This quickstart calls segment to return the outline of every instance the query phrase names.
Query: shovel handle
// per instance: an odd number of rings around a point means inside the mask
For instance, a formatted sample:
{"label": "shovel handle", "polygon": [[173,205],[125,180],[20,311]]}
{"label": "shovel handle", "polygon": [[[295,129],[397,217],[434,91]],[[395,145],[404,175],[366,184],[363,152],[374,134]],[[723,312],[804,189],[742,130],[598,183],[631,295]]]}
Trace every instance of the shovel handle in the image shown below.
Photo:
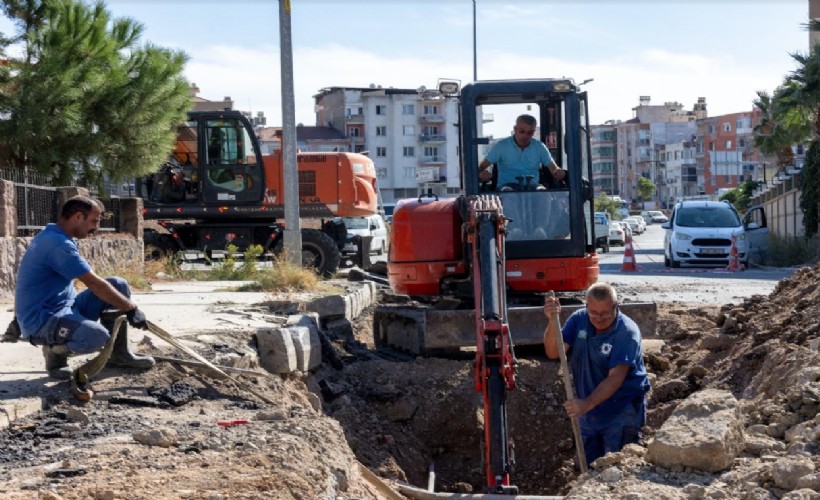
{"label": "shovel handle", "polygon": [[[575,399],[575,394],[573,385],[572,376],[565,352],[563,337],[561,331],[560,317],[557,313],[553,313],[550,318],[548,335],[552,335],[555,340],[557,350],[559,354],[560,364],[562,371],[567,400]],[[579,423],[577,417],[570,417],[576,444],[579,466],[581,473],[586,473],[587,469],[586,458]],[[550,290],[546,293],[548,298],[555,298],[554,292]]]}

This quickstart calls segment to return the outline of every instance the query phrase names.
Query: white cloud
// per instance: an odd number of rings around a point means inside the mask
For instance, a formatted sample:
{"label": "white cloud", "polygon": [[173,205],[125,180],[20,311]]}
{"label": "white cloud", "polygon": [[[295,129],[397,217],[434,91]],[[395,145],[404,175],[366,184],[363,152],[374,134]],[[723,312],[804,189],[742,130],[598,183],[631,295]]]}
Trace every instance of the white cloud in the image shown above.
{"label": "white cloud", "polygon": [[[477,67],[480,79],[551,78],[570,77],[579,82],[591,77],[595,80],[585,87],[589,91],[590,115],[594,124],[611,119],[627,120],[632,117],[631,109],[638,104],[639,96],[650,95],[653,105],[675,100],[690,110],[699,97],[706,97],[709,114],[714,115],[750,110],[757,90],[773,90],[793,66],[786,56],[780,68],[743,67],[727,57],[652,49],[591,63],[574,61],[571,57],[492,51],[482,53]],[[374,51],[348,48],[336,43],[296,50],[294,57],[296,121],[308,125],[315,124],[312,96],[321,88],[331,86],[367,87],[371,83],[385,87],[416,88],[422,84],[432,88],[439,78],[459,78],[466,84],[472,77],[472,58],[456,57],[446,51],[419,51],[418,56],[384,57]],[[239,109],[264,110],[270,125],[281,124],[279,47],[269,46],[248,49],[223,45],[199,48],[193,51],[185,74],[200,86],[202,97],[217,100],[231,95]],[[499,123],[500,130],[507,134],[508,124]]]}

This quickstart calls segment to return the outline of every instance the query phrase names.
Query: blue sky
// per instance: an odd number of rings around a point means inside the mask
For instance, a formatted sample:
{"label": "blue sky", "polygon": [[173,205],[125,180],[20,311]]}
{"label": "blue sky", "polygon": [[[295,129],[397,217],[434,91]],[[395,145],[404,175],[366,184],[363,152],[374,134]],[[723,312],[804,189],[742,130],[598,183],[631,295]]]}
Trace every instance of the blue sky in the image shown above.
{"label": "blue sky", "polygon": [[[589,78],[590,114],[593,123],[630,118],[640,95],[651,95],[653,105],[676,100],[689,110],[699,97],[706,97],[709,116],[750,110],[757,90],[773,90],[795,66],[789,53],[808,51],[808,35],[802,26],[808,18],[808,0],[592,0],[534,1],[476,0],[478,35],[478,79],[570,77],[579,82]],[[315,124],[312,96],[321,88],[331,86],[367,86],[371,83],[400,88],[434,87],[439,78],[456,78],[467,84],[473,77],[472,0],[291,0],[296,120],[307,125]],[[272,0],[107,0],[106,4],[113,15],[133,17],[145,25],[144,41],[185,51],[190,57],[185,75],[200,88],[202,97],[217,100],[230,95],[238,108],[266,112],[269,125],[281,125],[278,1]],[[512,124],[496,124],[507,131]]]}

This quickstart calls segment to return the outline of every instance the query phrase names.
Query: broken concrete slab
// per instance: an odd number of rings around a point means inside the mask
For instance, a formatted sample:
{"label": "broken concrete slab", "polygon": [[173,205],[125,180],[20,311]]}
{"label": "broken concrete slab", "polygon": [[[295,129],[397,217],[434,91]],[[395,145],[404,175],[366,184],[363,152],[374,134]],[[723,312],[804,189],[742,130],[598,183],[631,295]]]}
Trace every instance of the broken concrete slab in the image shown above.
{"label": "broken concrete slab", "polygon": [[289,373],[297,369],[297,363],[296,350],[290,333],[287,328],[277,328],[271,328],[259,329],[256,334],[259,358],[261,366],[268,371],[272,373],[285,374]]}

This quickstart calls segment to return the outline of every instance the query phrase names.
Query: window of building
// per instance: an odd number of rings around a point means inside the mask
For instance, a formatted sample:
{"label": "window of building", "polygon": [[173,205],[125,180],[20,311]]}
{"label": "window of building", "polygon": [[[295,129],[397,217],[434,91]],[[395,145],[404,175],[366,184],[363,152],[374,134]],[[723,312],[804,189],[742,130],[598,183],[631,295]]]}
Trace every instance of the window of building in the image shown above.
{"label": "window of building", "polygon": [[424,157],[431,158],[437,158],[438,156],[439,149],[438,147],[434,147],[426,146],[428,147],[424,147],[423,154]]}
{"label": "window of building", "polygon": [[725,143],[725,147],[728,151],[729,150],[732,148],[732,141],[730,140],[726,140]]}
{"label": "window of building", "polygon": [[415,167],[404,167],[403,170],[403,178],[406,179],[415,179],[415,175],[416,169]]}
{"label": "window of building", "polygon": [[386,126],[377,126],[376,129],[376,136],[385,136],[387,135],[386,130]]}
{"label": "window of building", "polygon": [[403,104],[402,107],[402,114],[405,115],[414,115],[415,113],[415,105],[413,104]]}
{"label": "window of building", "polygon": [[431,115],[438,114],[438,106],[436,105],[424,105],[423,109],[423,113],[426,115]]}
{"label": "window of building", "polygon": [[346,114],[348,117],[353,116],[358,116],[363,114],[363,107],[359,107],[353,106],[354,107],[350,107],[346,108]]}
{"label": "window of building", "polygon": [[386,115],[387,113],[387,106],[385,105],[376,105],[375,109],[376,115]]}
{"label": "window of building", "polygon": [[710,151],[714,151],[714,142],[709,142],[708,145],[708,150]]}
{"label": "window of building", "polygon": [[424,135],[438,135],[439,133],[439,127],[437,126],[425,126],[423,130],[424,130]]}
{"label": "window of building", "polygon": [[407,146],[403,147],[403,156],[406,157],[414,157],[415,155],[415,148],[412,146]]}
{"label": "window of building", "polygon": [[387,155],[387,148],[385,147],[377,147],[376,150],[376,156],[379,157],[386,157]]}
{"label": "window of building", "polygon": [[460,194],[460,188],[454,187],[448,187],[447,190],[447,194],[450,195],[455,195]]}
{"label": "window of building", "polygon": [[746,143],[744,139],[739,139],[738,142],[738,147],[740,148],[744,148]]}
{"label": "window of building", "polygon": [[711,124],[707,126],[707,133],[709,134],[713,134],[715,133],[715,129],[714,125],[711,125]]}
{"label": "window of building", "polygon": [[376,168],[376,172],[377,178],[386,178],[387,176],[387,168],[383,167],[378,167],[380,168]]}
{"label": "window of building", "polygon": [[361,132],[359,127],[351,127],[349,130],[349,137],[359,137]]}
{"label": "window of building", "polygon": [[360,153],[365,151],[365,145],[363,144],[356,144],[354,148],[354,152]]}
{"label": "window of building", "polygon": [[404,125],[402,128],[404,137],[405,136],[411,136],[415,135],[415,127],[412,125]]}
{"label": "window of building", "polygon": [[726,132],[731,132],[731,123],[727,122],[726,122],[724,123],[723,124],[723,131]]}

